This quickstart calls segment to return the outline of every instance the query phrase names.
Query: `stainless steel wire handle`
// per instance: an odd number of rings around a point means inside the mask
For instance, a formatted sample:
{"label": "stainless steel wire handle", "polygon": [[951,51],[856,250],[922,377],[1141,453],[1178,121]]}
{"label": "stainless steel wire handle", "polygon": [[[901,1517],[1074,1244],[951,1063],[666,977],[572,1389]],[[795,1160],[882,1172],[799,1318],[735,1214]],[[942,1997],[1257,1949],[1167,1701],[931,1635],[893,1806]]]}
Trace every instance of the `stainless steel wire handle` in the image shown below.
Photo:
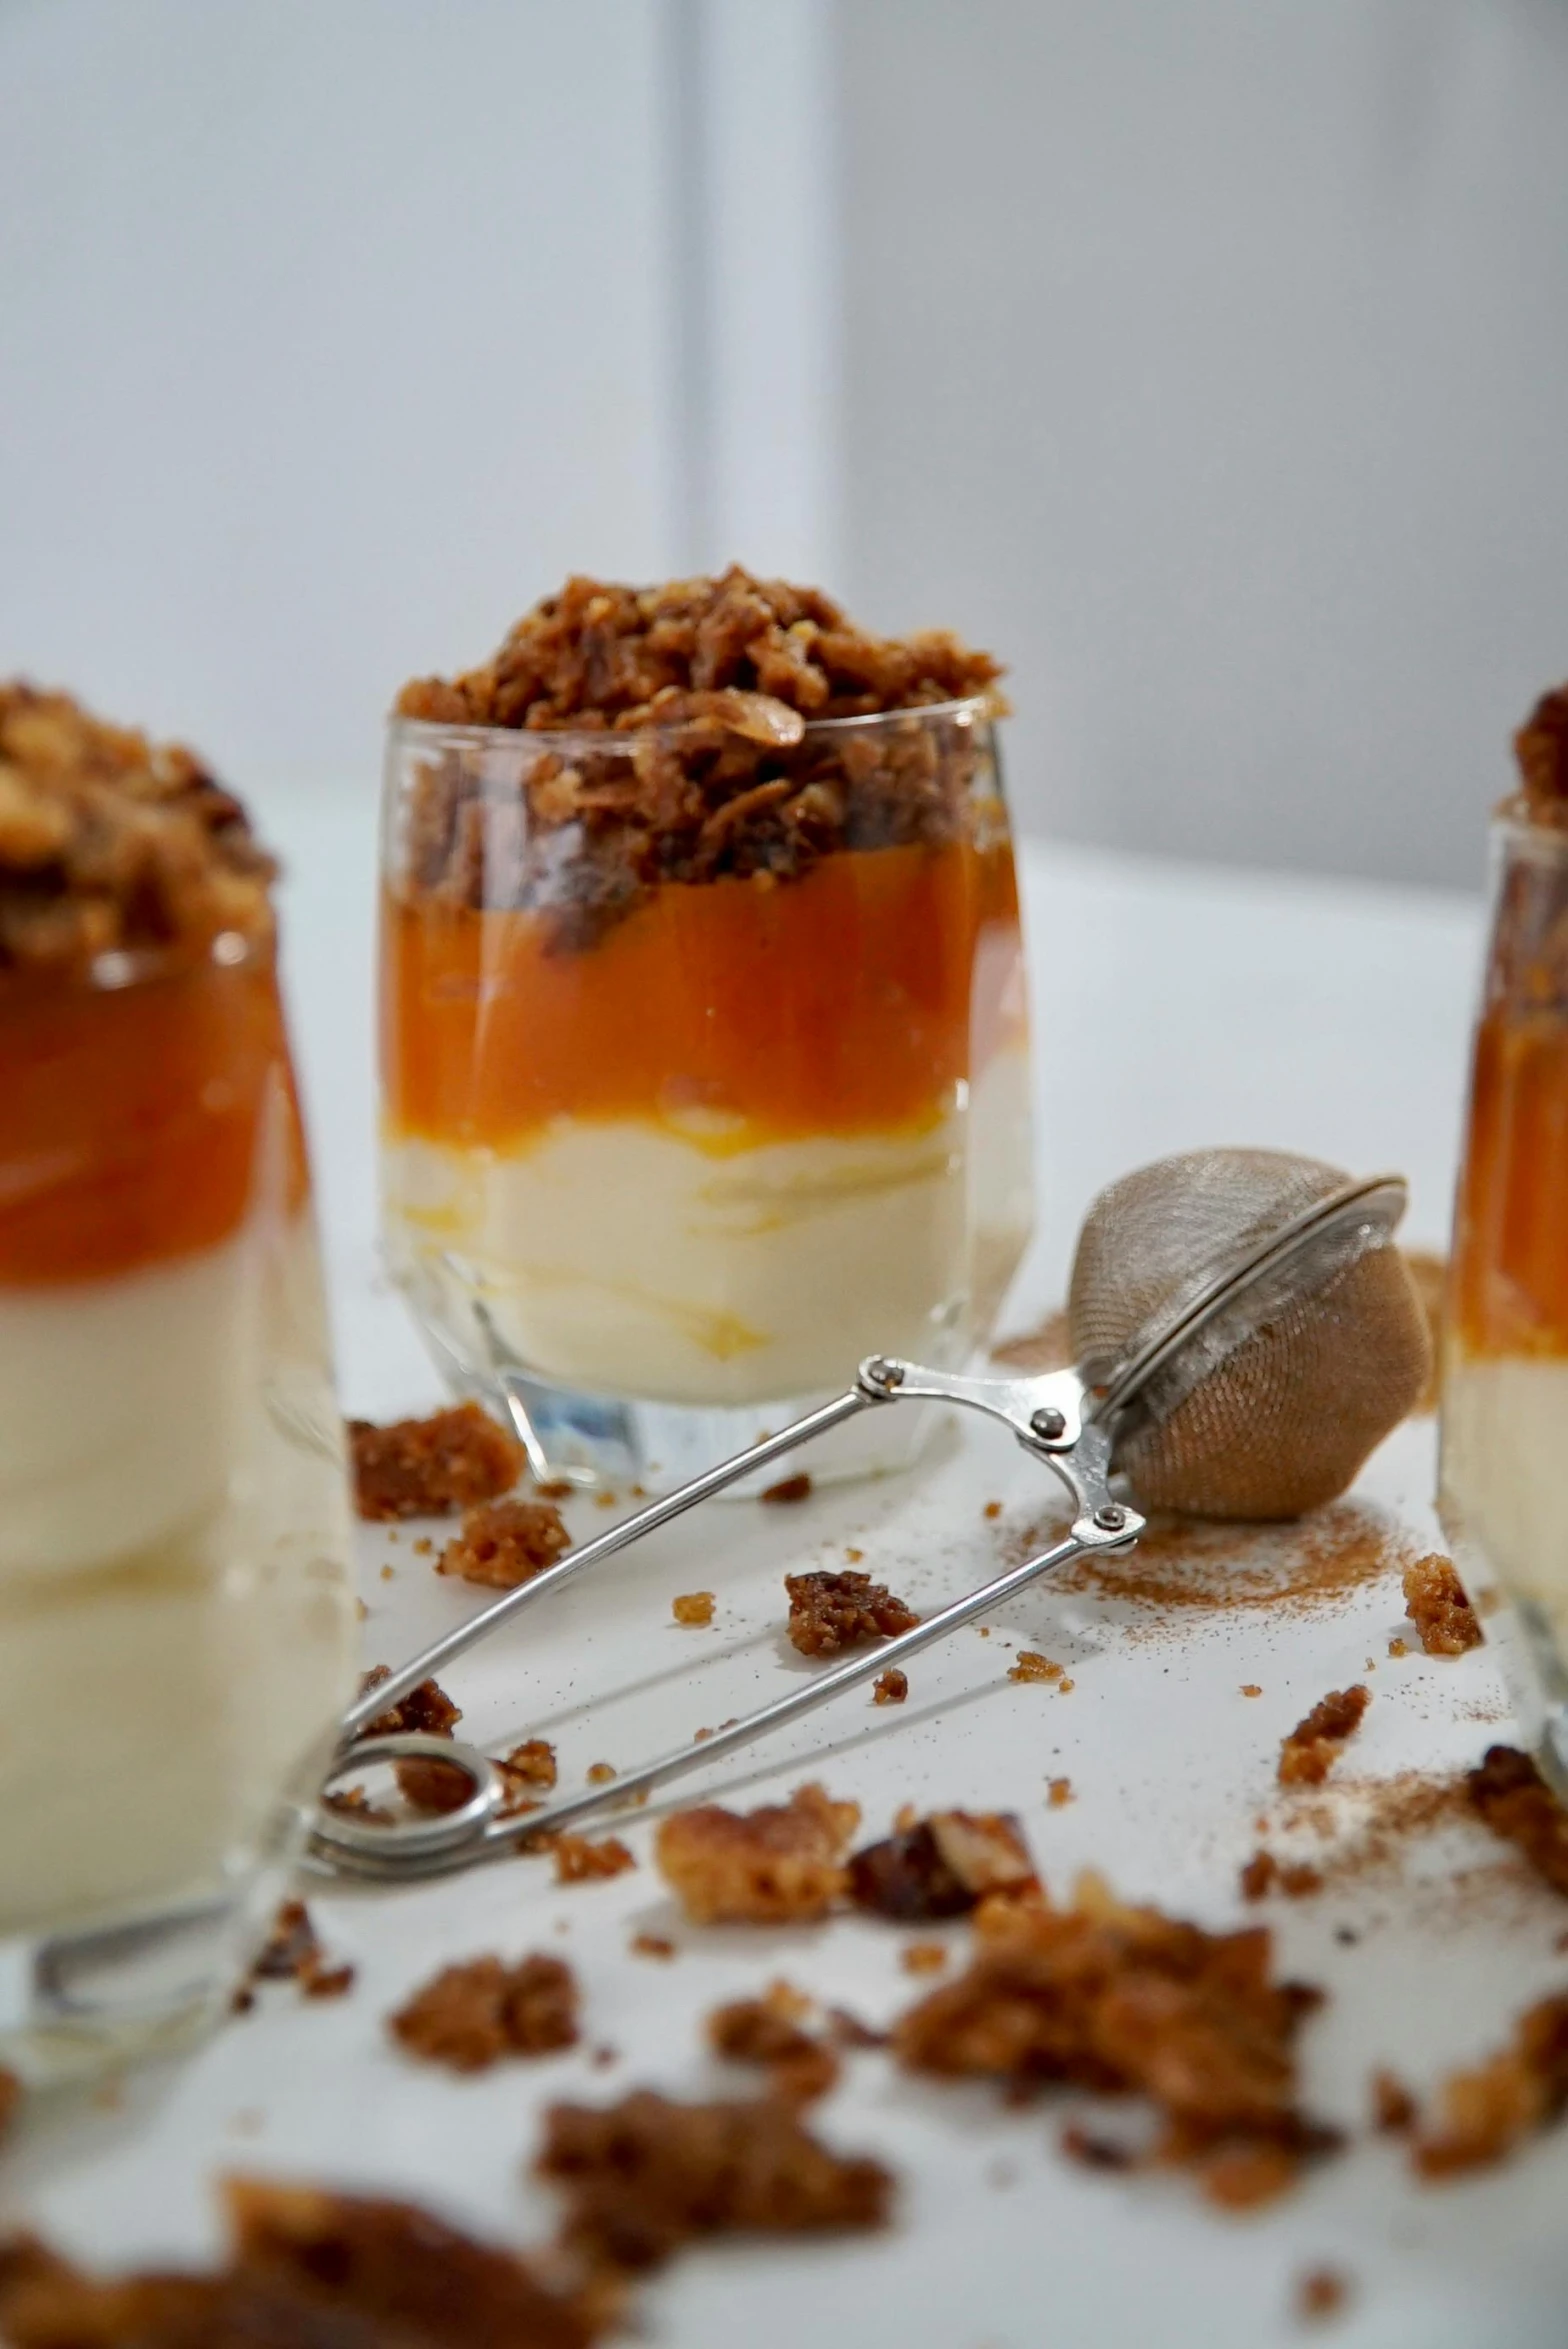
{"label": "stainless steel wire handle", "polygon": [[[473,1790],[459,1810],[380,1825],[323,1807],[315,1816],[310,1855],[313,1866],[385,1881],[441,1874],[515,1851],[520,1845],[619,1806],[772,1732],[982,1615],[1040,1577],[1089,1552],[1125,1550],[1143,1530],[1145,1518],[1110,1492],[1111,1434],[1075,1370],[1062,1370],[1030,1378],[977,1378],[874,1355],[861,1364],[854,1388],[641,1510],[503,1596],[412,1658],[348,1709],[333,1780],[377,1761],[435,1757],[466,1774]],[[500,1816],[508,1789],[490,1757],[464,1742],[405,1732],[365,1740],[363,1729],[401,1697],[569,1579],[788,1452],[866,1410],[903,1401],[940,1401],[979,1411],[1007,1426],[1026,1450],[1053,1468],[1075,1501],[1075,1520],[1063,1540],[926,1618],[912,1629],[848,1660],[698,1744],[685,1745],[607,1782],[523,1815]]]}

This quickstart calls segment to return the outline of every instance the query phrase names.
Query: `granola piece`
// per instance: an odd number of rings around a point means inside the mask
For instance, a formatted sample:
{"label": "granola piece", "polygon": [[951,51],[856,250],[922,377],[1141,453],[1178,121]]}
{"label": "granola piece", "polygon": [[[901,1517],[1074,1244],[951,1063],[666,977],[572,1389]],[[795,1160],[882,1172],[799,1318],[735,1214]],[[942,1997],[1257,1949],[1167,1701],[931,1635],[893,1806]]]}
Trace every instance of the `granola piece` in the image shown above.
{"label": "granola piece", "polygon": [[894,2050],[906,2068],[943,2077],[990,2075],[1020,2088],[1036,2081],[1145,2096],[1159,2109],[1165,2122],[1157,2158],[1193,2167],[1210,2198],[1243,2207],[1289,2185],[1303,2159],[1334,2142],[1298,2109],[1294,2041],[1317,1993],[1271,1980],[1272,1936],[1262,1928],[1216,1935],[1151,1910],[1120,1905],[1094,1878],[1084,1878],[1072,1909],[1057,1909],[1044,1900],[985,1903],[976,1915],[976,1951],[964,1975],[932,1991],[895,2024]]}
{"label": "granola piece", "polygon": [[672,1961],[677,1956],[677,1944],[667,1936],[641,1931],[632,1937],[630,1947],[633,1953],[661,1961]]}
{"label": "granola piece", "polygon": [[[344,1995],[356,1980],[356,1969],[350,1964],[329,1965],[305,1904],[295,1898],[281,1903],[266,1940],[251,1966],[243,1989],[263,1980],[294,1980],[304,1996],[315,2000]],[[251,2001],[243,1999],[242,2010]]]}
{"label": "granola piece", "polygon": [[[371,1719],[361,1734],[366,1738],[411,1733],[450,1738],[463,1713],[431,1678],[416,1685],[387,1710]],[[393,1766],[399,1789],[411,1809],[440,1814],[460,1808],[473,1791],[467,1772],[433,1757],[413,1756],[398,1760]],[[349,1809],[361,1816],[390,1821],[391,1815],[368,1804],[359,1790],[353,1790],[334,1807]],[[391,1677],[388,1666],[376,1666],[362,1676],[358,1692],[362,1698]]]}
{"label": "granola piece", "polygon": [[1006,1676],[1017,1683],[1058,1682],[1064,1678],[1064,1667],[1036,1651],[1020,1650]]}
{"label": "granola piece", "polygon": [[1278,1861],[1272,1853],[1260,1848],[1242,1868],[1239,1877],[1239,1888],[1244,1900],[1255,1903],[1261,1900],[1274,1888],[1280,1874]]}
{"label": "granola piece", "polygon": [[391,1808],[373,1803],[362,1787],[355,1786],[344,1789],[330,1789],[321,1794],[318,1799],[321,1807],[367,1824],[386,1826],[394,1823],[397,1815]]}
{"label": "granola piece", "polygon": [[796,1650],[811,1657],[902,1633],[916,1626],[921,1618],[868,1574],[849,1569],[840,1571],[822,1570],[784,1577],[789,1602],[788,1635]]}
{"label": "granola piece", "polygon": [[593,2265],[634,2272],[659,2266],[688,2240],[729,2233],[811,2233],[882,2226],[888,2217],[893,2180],[873,2158],[837,2156],[806,2132],[791,2104],[774,2097],[742,2102],[686,2103],[641,2089],[606,2109],[564,2104],[548,2111],[537,2172],[558,2186],[568,2201],[563,2240]]}
{"label": "granola piece", "polygon": [[873,1685],[873,1703],[882,1706],[900,1704],[906,1701],[909,1690],[908,1676],[899,1668],[890,1667],[878,1675]]}
{"label": "granola piece", "polygon": [[811,2102],[831,2089],[840,2074],[838,2060],[826,2042],[803,2026],[813,2003],[784,1980],[776,1980],[760,1998],[739,2000],[714,2009],[707,2018],[707,2038],[714,2053],[727,2060],[766,2067],[773,2092],[795,2104]]}
{"label": "granola piece", "polygon": [[1057,1808],[1065,1807],[1075,1799],[1070,1778],[1065,1776],[1051,1778],[1048,1785],[1048,1802],[1050,1807]]}
{"label": "granola piece", "polygon": [[413,2054],[463,2073],[486,2069],[506,2055],[532,2056],[552,2053],[575,2044],[579,2038],[577,1986],[568,1965],[554,1956],[535,1954],[509,1964],[493,1954],[445,1967],[423,1986],[387,2022],[392,2036]]}
{"label": "granola piece", "polygon": [[715,1594],[709,1590],[676,1596],[672,1602],[672,1617],[677,1624],[689,1627],[708,1627],[713,1621],[715,1605]]}
{"label": "granola piece", "polygon": [[1438,2091],[1439,2119],[1416,2136],[1411,2149],[1412,2164],[1421,2176],[1432,2180],[1500,2162],[1521,2142],[1558,2119],[1568,2102],[1568,1996],[1560,1994],[1535,2003],[1518,2019],[1511,2046],[1478,2067],[1453,2073]]}
{"label": "granola piece", "polygon": [[609,1783],[617,1776],[616,1768],[603,1760],[589,1765],[585,1775],[587,1783],[596,1785]]}
{"label": "granola piece", "polygon": [[[422,1733],[437,1736],[450,1736],[463,1714],[432,1678],[417,1684],[388,1709],[371,1720],[361,1734],[367,1738],[406,1733]],[[376,1666],[362,1675],[358,1693],[362,1698],[391,1678],[390,1667]]]}
{"label": "granola piece", "polygon": [[549,1790],[556,1786],[558,1775],[557,1757],[553,1745],[543,1738],[530,1738],[517,1747],[496,1764],[507,1784],[509,1793],[501,1809],[504,1816],[532,1807],[535,1790]]}
{"label": "granola piece", "polygon": [[1381,2134],[1405,2134],[1413,2127],[1418,2116],[1416,2100],[1404,2083],[1390,2069],[1380,2068],[1373,2073],[1371,2081],[1371,2102],[1374,2128]]}
{"label": "granola piece", "polygon": [[471,1401],[432,1414],[383,1426],[359,1419],[348,1422],[356,1510],[362,1519],[381,1521],[429,1515],[448,1515],[507,1494],[523,1473],[524,1453],[514,1437]]}
{"label": "granola piece", "polygon": [[1278,1771],[1280,1783],[1321,1784],[1345,1742],[1355,1732],[1370,1701],[1370,1692],[1360,1683],[1346,1690],[1329,1692],[1282,1742]]}
{"label": "granola piece", "polygon": [[773,1505],[788,1505],[802,1502],[812,1496],[813,1481],[809,1473],[799,1472],[780,1480],[762,1491],[759,1497],[762,1502]]}
{"label": "granola piece", "polygon": [[560,1513],[552,1503],[504,1498],[479,1504],[465,1514],[460,1534],[447,1543],[437,1562],[436,1572],[482,1586],[508,1590],[520,1586],[554,1563],[572,1544]]}
{"label": "granola piece", "polygon": [[954,1811],[935,1813],[854,1854],[849,1863],[849,1892],[857,1906],[901,1922],[931,1921],[967,1913],[989,1894],[1018,1894],[1037,1885],[1033,1862],[1018,1819],[1010,1814],[976,1814]]}
{"label": "granola piece", "polygon": [[634,1855],[622,1841],[613,1837],[595,1839],[574,1833],[561,1833],[543,1839],[554,1859],[556,1882],[563,1884],[585,1882],[613,1877],[636,1866]]}
{"label": "granola piece", "polygon": [[1554,1890],[1568,1897],[1568,1814],[1544,1781],[1534,1760],[1516,1749],[1500,1744],[1489,1747],[1481,1765],[1467,1774],[1466,1788],[1471,1803],[1494,1834],[1516,1846],[1535,1870]]}
{"label": "granola piece", "polygon": [[165,963],[188,964],[204,955],[221,932],[264,946],[274,934],[269,888],[276,866],[255,842],[245,811],[188,750],[96,719],[69,696],[14,681],[0,683],[0,977],[28,973],[77,982],[106,954],[154,955]]}
{"label": "granola piece", "polygon": [[1419,1558],[1404,1570],[1403,1591],[1407,1612],[1419,1632],[1423,1648],[1428,1654],[1454,1656],[1482,1643],[1482,1630],[1451,1561],[1437,1552]]}
{"label": "granola piece", "polygon": [[787,1804],[763,1806],[747,1814],[710,1804],[675,1813],[660,1825],[655,1846],[658,1866],[693,1921],[777,1923],[816,1920],[825,1915],[848,1887],[843,1852],[860,1819],[858,1804],[833,1802],[819,1784],[809,1783],[798,1789]]}

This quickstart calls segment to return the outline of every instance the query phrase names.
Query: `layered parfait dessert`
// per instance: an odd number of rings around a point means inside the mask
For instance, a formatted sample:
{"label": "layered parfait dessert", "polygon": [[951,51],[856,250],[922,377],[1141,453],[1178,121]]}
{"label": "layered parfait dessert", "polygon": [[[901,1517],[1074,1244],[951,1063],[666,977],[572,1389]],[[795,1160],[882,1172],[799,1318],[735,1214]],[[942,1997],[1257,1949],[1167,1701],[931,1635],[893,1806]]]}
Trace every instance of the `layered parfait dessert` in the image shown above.
{"label": "layered parfait dessert", "polygon": [[1028,1070],[1017,894],[993,739],[995,662],[941,633],[891,643],[863,634],[821,593],[729,574],[641,590],[576,579],[525,617],[485,668],[404,689],[391,732],[382,999],[386,1217],[393,1262],[446,1359],[474,1372],[496,1354],[563,1388],[677,1405],[757,1408],[839,1387],[874,1348],[954,1363],[986,1334],[1031,1225]]}
{"label": "layered parfait dessert", "polygon": [[[156,1920],[208,1922],[212,1965],[273,1832],[280,1796],[325,1748],[353,1683],[354,1626],[339,1423],[332,1402],[306,1167],[275,978],[269,866],[238,807],[187,753],[95,721],[66,697],[0,685],[0,1928],[0,1942],[45,1955],[0,1968],[0,2054],[37,2027],[48,2038],[156,1997]],[[117,1980],[115,1930],[151,1919],[138,1940],[136,1986]],[[205,1963],[187,1936],[174,1969],[187,1992]]]}
{"label": "layered parfait dessert", "polygon": [[[1458,1195],[1446,1325],[1442,1413],[1442,1496],[1445,1519],[1468,1579],[1494,1582],[1511,1600],[1529,1652],[1527,1702],[1548,1716],[1568,1698],[1568,686],[1545,696],[1517,738],[1521,788],[1499,811],[1496,896],[1482,1006],[1475,1040],[1467,1142]],[[1568,1746],[1557,1773],[1568,1776]]]}

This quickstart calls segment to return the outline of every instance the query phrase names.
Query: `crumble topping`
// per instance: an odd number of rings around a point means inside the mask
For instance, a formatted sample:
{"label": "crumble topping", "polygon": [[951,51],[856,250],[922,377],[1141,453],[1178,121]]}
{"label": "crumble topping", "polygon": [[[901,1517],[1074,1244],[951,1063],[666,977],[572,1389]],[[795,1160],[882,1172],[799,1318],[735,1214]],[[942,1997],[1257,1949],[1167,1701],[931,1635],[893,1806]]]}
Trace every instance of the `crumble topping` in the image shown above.
{"label": "crumble topping", "polygon": [[1240,1871],[1239,1884],[1243,1899],[1256,1903],[1276,1888],[1288,1898],[1309,1897],[1322,1889],[1325,1881],[1322,1872],[1306,1863],[1294,1862],[1281,1863],[1272,1852],[1260,1848]]}
{"label": "crumble topping", "polygon": [[711,1625],[714,1616],[715,1595],[711,1590],[676,1596],[672,1602],[672,1617],[677,1624],[690,1627],[705,1627]]}
{"label": "crumble topping", "polygon": [[873,1685],[873,1702],[878,1705],[902,1704],[907,1698],[910,1689],[907,1676],[900,1668],[890,1667],[878,1675]]}
{"label": "crumble topping", "polygon": [[1568,684],[1545,693],[1515,737],[1514,746],[1522,785],[1513,810],[1537,822],[1558,825],[1568,823]]}
{"label": "crumble topping", "polygon": [[917,1942],[906,1945],[900,1955],[900,1964],[903,1970],[914,1976],[944,1970],[948,1960],[948,1952],[944,1944],[933,1942]]}
{"label": "crumble topping", "polygon": [[1465,1786],[1470,1803],[1494,1834],[1516,1846],[1534,1869],[1554,1890],[1568,1897],[1568,1816],[1531,1758],[1516,1749],[1500,1744],[1489,1747],[1480,1766],[1466,1775]]}
{"label": "crumble topping", "polygon": [[376,1521],[449,1514],[502,1496],[520,1480],[525,1456],[517,1440],[471,1400],[430,1415],[381,1426],[364,1420],[349,1421],[348,1431],[356,1510],[361,1518]]}
{"label": "crumble topping", "polygon": [[112,951],[197,958],[221,931],[270,942],[272,918],[268,891],[276,866],[255,843],[245,811],[188,750],[97,720],[68,695],[0,681],[0,975],[32,972],[67,978],[83,978],[96,958]]}
{"label": "crumble topping", "polygon": [[707,2018],[707,2038],[713,2052],[726,2060],[765,2067],[773,2093],[795,2104],[811,2102],[831,2090],[839,2075],[839,2062],[827,2042],[803,2026],[814,2003],[785,1980],[775,1980],[760,1997],[732,2002],[714,2009]]}
{"label": "crumble topping", "polygon": [[496,1764],[511,1788],[511,1795],[504,1809],[526,1807],[533,1789],[548,1790],[554,1788],[558,1777],[557,1757],[553,1745],[543,1738],[529,1738]]}
{"label": "crumble topping", "polygon": [[281,1979],[297,1981],[304,1996],[315,1999],[330,1998],[345,1994],[353,1985],[357,1970],[350,1964],[329,1964],[304,1901],[289,1898],[280,1905],[267,1938],[249,1971],[248,1982]]}
{"label": "crumble topping", "polygon": [[1013,2084],[1060,2083],[1106,2093],[1137,2093],[1155,2104],[1165,2123],[1155,2158],[1192,2167],[1209,2197],[1234,2208],[1261,2201],[1290,2185],[1305,2157],[1328,2150],[1336,2140],[1300,2111],[1294,2045],[1302,2018],[1320,2002],[1318,1991],[1271,1980],[1272,1939],[1264,1928],[1215,1935],[1154,1910],[1121,1905],[1095,1878],[1085,1877],[1069,1910],[1045,1901],[988,1901],[976,1914],[976,1950],[964,1975],[930,1992],[895,2025],[894,2050],[906,2068],[943,2077],[989,2075]]}
{"label": "crumble topping", "polygon": [[[366,1738],[414,1733],[450,1738],[463,1714],[433,1679],[426,1679],[407,1692],[396,1704],[372,1718],[360,1734]],[[414,1810],[438,1813],[459,1809],[473,1791],[466,1771],[431,1757],[414,1756],[396,1761],[393,1771],[403,1797]],[[350,1789],[346,1795],[329,1798],[330,1806],[379,1823],[390,1823],[391,1814],[368,1802],[360,1789]],[[358,1693],[362,1697],[392,1677],[388,1666],[376,1666],[362,1675]]]}
{"label": "crumble topping", "polygon": [[789,1604],[788,1635],[798,1652],[810,1656],[827,1654],[913,1629],[921,1620],[906,1604],[868,1574],[850,1569],[816,1571],[784,1577]]}
{"label": "crumble topping", "polygon": [[1451,1560],[1433,1552],[1411,1563],[1403,1574],[1403,1593],[1408,1613],[1420,1635],[1423,1648],[1427,1654],[1455,1656],[1482,1643],[1483,1632]]}
{"label": "crumble topping", "polygon": [[1036,1651],[1020,1650],[1006,1676],[1011,1680],[1020,1683],[1059,1682],[1064,1678],[1064,1667]]}
{"label": "crumble topping", "polygon": [[677,1956],[677,1945],[670,1937],[640,1930],[632,1939],[630,1945],[631,1951],[635,1954],[661,1961],[671,1961]]}
{"label": "crumble topping", "polygon": [[786,1805],[766,1805],[746,1814],[710,1804],[674,1813],[662,1822],[656,1840],[657,1864],[692,1921],[777,1923],[816,1920],[825,1915],[847,1888],[848,1874],[842,1855],[861,1818],[858,1804],[834,1802],[819,1784],[809,1783],[798,1789]]}
{"label": "crumble topping", "polygon": [[549,2110],[537,2170],[567,2198],[564,2242],[595,2267],[637,2271],[662,2265],[685,2243],[706,2236],[736,2233],[806,2233],[881,2226],[888,2217],[893,2182],[887,2170],[873,2158],[837,2156],[806,2131],[790,2103],[774,2097],[742,2102],[687,2103],[641,2089],[605,2109],[563,2103]]}
{"label": "crumble topping", "polygon": [[1011,1814],[975,1814],[955,1811],[932,1814],[853,1854],[849,1864],[849,1894],[857,1906],[900,1922],[932,1921],[966,1913],[991,1894],[1015,1894],[1036,1886],[1035,1868],[1018,1820]]}
{"label": "crumble topping", "polygon": [[1438,2117],[1414,2138],[1411,2161],[1420,2176],[1435,2180],[1502,2161],[1520,2142],[1548,2126],[1568,2106],[1568,1996],[1558,1995],[1536,2002],[1518,2020],[1510,2046],[1478,2067],[1454,2072],[1438,2089]]}
{"label": "crumble topping", "polygon": [[560,1833],[539,1840],[553,1854],[556,1882],[563,1884],[585,1882],[614,1877],[637,1866],[634,1856],[622,1841],[613,1837],[595,1839],[572,1833]]}
{"label": "crumble topping", "polygon": [[1345,1743],[1355,1732],[1371,1700],[1365,1685],[1356,1684],[1346,1690],[1329,1692],[1282,1741],[1277,1775],[1281,1784],[1317,1784],[1323,1782]]}
{"label": "crumble topping", "polygon": [[510,1964],[491,1954],[443,1968],[388,2020],[389,2033],[411,2053],[462,2073],[487,2069],[506,2055],[538,2056],[573,2046],[579,2038],[577,1985],[568,1965],[554,1956],[534,1954]]}
{"label": "crumble topping", "polygon": [[812,1495],[813,1481],[809,1473],[799,1472],[778,1481],[761,1492],[759,1498],[764,1504],[787,1505],[803,1502]]}
{"label": "crumble topping", "polygon": [[504,1498],[481,1503],[465,1513],[460,1534],[447,1543],[437,1561],[436,1572],[479,1585],[501,1589],[517,1588],[554,1563],[572,1544],[558,1509],[550,1502]]}

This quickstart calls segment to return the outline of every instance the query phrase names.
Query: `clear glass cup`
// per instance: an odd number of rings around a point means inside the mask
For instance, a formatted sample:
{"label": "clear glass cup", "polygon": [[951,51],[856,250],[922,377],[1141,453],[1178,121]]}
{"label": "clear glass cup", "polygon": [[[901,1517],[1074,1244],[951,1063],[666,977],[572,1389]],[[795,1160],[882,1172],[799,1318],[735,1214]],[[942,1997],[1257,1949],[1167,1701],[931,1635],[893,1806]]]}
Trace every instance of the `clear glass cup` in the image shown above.
{"label": "clear glass cup", "polygon": [[106,954],[87,980],[0,973],[0,2062],[37,2084],[176,2042],[219,2010],[276,1899],[354,1679],[355,1638],[346,1489],[303,1144],[270,946],[224,932],[197,964]]}
{"label": "clear glass cup", "polygon": [[1457,1198],[1444,1338],[1440,1508],[1461,1573],[1487,1618],[1487,1639],[1498,1644],[1524,1733],[1560,1792],[1568,1796],[1568,833],[1510,810],[1494,826],[1494,898],[1486,969],[1474,1048],[1466,1138]]}
{"label": "clear glass cup", "polygon": [[[512,1408],[539,1475],[665,1489],[845,1386],[862,1356],[879,1349],[956,1367],[987,1341],[1033,1216],[1026,1005],[1016,883],[993,724],[979,700],[808,725],[798,744],[776,749],[709,847],[710,877],[692,878],[661,838],[629,864],[617,812],[668,789],[673,805],[725,754],[712,728],[558,734],[393,720],[387,756],[382,923],[383,1214],[388,1260],[452,1385]],[[921,1439],[914,1410],[871,1415],[812,1447],[813,1477],[900,1465]]]}

